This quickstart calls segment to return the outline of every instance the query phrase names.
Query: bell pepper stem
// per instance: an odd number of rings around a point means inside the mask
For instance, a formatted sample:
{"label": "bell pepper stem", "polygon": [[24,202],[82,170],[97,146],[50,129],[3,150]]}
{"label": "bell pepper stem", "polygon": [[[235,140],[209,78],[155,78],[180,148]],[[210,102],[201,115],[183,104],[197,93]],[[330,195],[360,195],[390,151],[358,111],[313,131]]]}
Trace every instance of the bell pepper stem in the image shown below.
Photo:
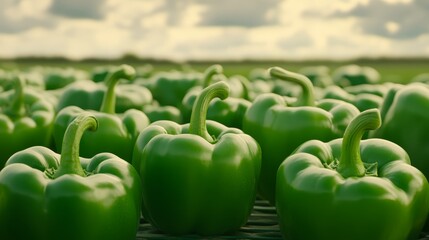
{"label": "bell pepper stem", "polygon": [[10,105],[9,106],[6,110],[6,114],[12,118],[19,118],[26,115],[24,114],[26,113],[24,101],[25,101],[24,89],[25,85],[25,81],[21,76],[17,76],[15,80],[14,81],[14,88],[15,92],[13,96],[13,98]]}
{"label": "bell pepper stem", "polygon": [[236,76],[239,78],[240,82],[243,87],[243,98],[247,100],[250,100],[250,93],[249,93],[251,88],[251,84],[247,78],[243,76],[239,75]]}
{"label": "bell pepper stem", "polygon": [[225,82],[221,81],[213,84],[203,89],[200,94],[197,98],[193,106],[190,122],[189,129],[189,133],[194,134],[200,136],[210,142],[214,141],[207,131],[206,122],[206,118],[209,105],[212,99],[217,97],[223,100],[228,97],[229,93],[229,86]]}
{"label": "bell pepper stem", "polygon": [[250,95],[251,84],[249,80],[245,77],[241,75],[234,75],[230,77],[232,78],[230,79],[237,79],[240,83],[243,89],[243,93],[241,98],[248,100],[250,100],[249,94]]}
{"label": "bell pepper stem", "polygon": [[86,175],[80,163],[79,150],[80,141],[85,131],[88,130],[95,131],[98,127],[98,123],[96,117],[88,113],[82,113],[75,118],[69,125],[65,131],[60,159],[60,164],[58,168],[54,173],[53,178],[56,178],[66,174],[76,174],[82,176],[86,176]]}
{"label": "bell pepper stem", "polygon": [[113,71],[109,73],[106,77],[105,83],[107,84],[107,89],[102,101],[102,106],[101,104],[100,112],[108,113],[113,114],[115,113],[116,98],[115,93],[115,88],[117,84],[120,79],[132,80],[135,76],[136,72],[134,68],[128,65],[123,64]]}
{"label": "bell pepper stem", "polygon": [[288,71],[282,68],[278,67],[273,67],[268,69],[270,76],[276,78],[298,84],[302,87],[302,101],[305,106],[315,106],[314,86],[313,85],[311,81],[305,76],[304,75]]}
{"label": "bell pepper stem", "polygon": [[369,109],[361,113],[352,120],[346,129],[343,138],[340,158],[339,163],[337,170],[344,178],[351,177],[360,177],[364,176],[366,171],[363,163],[361,159],[360,150],[360,142],[363,135],[365,131],[372,130],[379,128],[381,124],[381,120],[380,113],[378,109]]}
{"label": "bell pepper stem", "polygon": [[203,89],[204,88],[208,87],[211,83],[212,77],[217,74],[219,74],[223,72],[223,67],[220,65],[218,63],[207,68],[204,73],[203,85]]}

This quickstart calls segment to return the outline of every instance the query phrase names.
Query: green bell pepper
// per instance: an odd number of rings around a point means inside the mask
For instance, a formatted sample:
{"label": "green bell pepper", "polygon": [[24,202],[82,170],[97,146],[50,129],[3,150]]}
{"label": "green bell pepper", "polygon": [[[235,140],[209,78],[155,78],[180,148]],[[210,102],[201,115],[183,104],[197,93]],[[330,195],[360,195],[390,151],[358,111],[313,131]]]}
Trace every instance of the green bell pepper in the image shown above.
{"label": "green bell pepper", "polygon": [[253,207],[256,194],[256,188],[259,177],[261,152],[257,142],[252,138],[238,129],[226,127],[218,122],[206,121],[206,112],[210,101],[216,97],[223,99],[228,96],[228,85],[223,82],[218,82],[204,89],[199,96],[194,106],[190,124],[182,125],[169,121],[160,121],[153,123],[142,132],[136,142],[133,157],[133,165],[140,174],[143,188],[142,213],[144,218],[157,228],[167,233],[180,235],[195,233],[201,235],[216,235],[236,231],[246,223]]}
{"label": "green bell pepper", "polygon": [[[271,93],[277,94],[283,96],[298,98],[302,95],[302,87],[294,83],[275,78],[270,80],[272,83],[272,89]],[[314,87],[313,85],[313,89],[315,89]]]}
{"label": "green bell pepper", "polygon": [[139,81],[143,83],[137,83],[148,87],[152,94],[154,99],[162,106],[173,106],[179,108],[183,98],[188,91],[193,87],[200,85],[203,80],[201,74],[193,72],[192,73],[174,72],[159,72],[154,74],[149,80]]}
{"label": "green bell pepper", "polygon": [[152,104],[153,100],[152,94],[151,94],[150,90],[144,87],[136,85],[137,84],[121,84],[117,86],[118,90],[116,92],[116,101],[115,112],[122,113],[130,109],[142,109],[146,105]]}
{"label": "green bell pepper", "polygon": [[352,65],[347,65],[339,67],[333,72],[332,77],[335,84],[341,87],[345,87],[350,86],[364,84],[375,84],[380,82],[380,75],[377,70],[371,67],[366,66],[362,66],[351,64]]}
{"label": "green bell pepper", "polygon": [[3,168],[6,161],[13,153],[35,145],[50,146],[52,142],[52,129],[55,116],[54,106],[42,97],[35,94],[29,94],[24,86],[24,79],[18,76],[15,80],[15,90],[6,93],[0,96],[0,169]]}
{"label": "green bell pepper", "polygon": [[260,67],[256,68],[251,69],[251,70],[248,75],[248,78],[251,82],[259,80],[264,81],[266,81],[270,79],[270,77],[265,68],[258,68]]}
{"label": "green bell pepper", "polygon": [[417,75],[411,79],[411,82],[419,82],[427,84],[429,84],[429,73],[422,73]]}
{"label": "green bell pepper", "polygon": [[4,239],[25,240],[29,239],[54,240],[60,239],[69,240],[86,240],[101,239],[106,240],[135,239],[139,224],[141,200],[141,186],[139,177],[132,165],[110,153],[101,153],[90,159],[79,158],[79,140],[86,129],[93,130],[97,129],[97,122],[94,116],[83,114],[77,117],[69,126],[64,137],[61,155],[45,147],[39,146],[32,147],[15,153],[7,162],[5,168],[0,171],[0,235]]}
{"label": "green bell pepper", "polygon": [[[213,76],[211,82],[216,82],[223,81],[225,82],[229,85],[230,89],[229,97],[238,98],[240,98],[248,100],[250,99],[251,95],[250,91],[251,85],[248,79],[243,76],[237,74],[229,77],[225,76],[222,72],[218,74]],[[204,85],[205,88],[209,85]]]}
{"label": "green bell pepper", "polygon": [[91,80],[94,82],[101,82],[105,81],[109,73],[109,72],[114,71],[115,66],[110,65],[106,66],[98,66],[91,70]]}
{"label": "green bell pepper", "polygon": [[[241,129],[244,115],[248,108],[250,107],[251,103],[250,101],[240,98],[229,97],[223,100],[218,99],[214,99],[209,105],[207,112],[207,119],[215,121],[227,126]],[[197,98],[199,93],[193,92],[184,97],[182,104],[182,122],[189,122],[191,117],[192,110],[191,110]]]}
{"label": "green bell pepper", "polygon": [[246,99],[249,99],[250,82],[244,77],[239,75],[235,75],[227,79],[225,75],[222,74],[223,69],[221,65],[212,65],[211,67],[207,68],[205,72],[204,85],[192,88],[184,97],[181,104],[182,122],[186,123],[190,121],[193,106],[202,89],[208,87],[213,82],[223,81],[229,85],[229,90],[234,89],[235,95],[234,97],[231,91],[228,98],[224,100],[216,99],[210,103],[207,113],[207,119],[213,120],[221,123],[224,125],[241,129],[242,125],[242,120],[245,112],[252,103]]}
{"label": "green bell pepper", "polygon": [[422,83],[413,83],[406,86],[392,88],[387,95],[381,108],[381,114],[384,124],[378,129],[369,133],[370,137],[376,137],[385,139],[394,142],[404,148],[410,156],[411,160],[411,164],[424,173],[427,178],[429,178],[429,138],[427,133],[429,132],[429,87]]}
{"label": "green bell pepper", "polygon": [[390,88],[394,87],[400,84],[389,82],[384,82],[386,83],[378,84],[364,84],[348,86],[343,88],[345,91],[351,94],[356,95],[363,93],[366,93],[376,95],[384,98],[387,94]]}
{"label": "green bell pepper", "polygon": [[349,93],[342,88],[336,85],[332,85],[322,90],[323,91],[321,99],[336,99],[351,103],[352,104],[357,107],[360,111],[364,111],[370,109],[375,108],[379,109],[383,102],[383,97],[373,94],[367,93],[363,93],[353,94]]}
{"label": "green bell pepper", "polygon": [[338,100],[330,99],[322,100],[316,103],[314,99],[313,87],[310,80],[303,75],[287,71],[278,67],[269,68],[270,75],[277,78],[297,83],[302,87],[302,97],[297,101],[296,106],[289,106],[283,97],[273,93],[263,94],[256,98],[246,112],[243,121],[243,131],[257,140],[262,150],[262,158],[261,177],[258,188],[258,192],[260,196],[274,204],[275,196],[275,176],[278,168],[282,161],[293,152],[294,149],[304,142],[311,139],[330,140],[341,137],[348,124],[359,112],[357,108],[349,103]]}
{"label": "green bell pepper", "polygon": [[364,239],[381,240],[413,240],[418,238],[429,211],[429,185],[424,175],[417,169],[410,165],[410,159],[406,152],[400,146],[383,139],[376,139],[360,140],[365,131],[374,129],[380,126],[381,121],[378,109],[372,109],[363,112],[354,119],[347,128],[342,139],[336,139],[326,143],[316,140],[308,141],[296,149],[294,153],[283,161],[277,172],[276,205],[281,231],[286,239],[313,239],[328,240],[337,239],[360,240]]}
{"label": "green bell pepper", "polygon": [[[91,76],[92,81],[97,82],[101,82],[105,80],[110,71],[114,70],[114,66],[98,66],[92,70]],[[151,64],[143,64],[145,65],[136,66],[136,77],[135,81],[139,81],[137,79],[141,78],[148,79],[153,74],[154,68]]]}
{"label": "green bell pepper", "polygon": [[319,66],[309,66],[301,68],[298,72],[306,76],[312,82],[313,86],[315,86],[323,88],[330,86],[334,84],[329,72],[331,70],[326,66],[321,65]]}
{"label": "green bell pepper", "polygon": [[73,83],[82,81],[86,82],[86,79],[88,79],[89,75],[86,71],[82,70],[75,69],[75,68],[68,67],[66,68],[43,68],[38,70],[44,74],[45,90],[51,90],[60,89],[65,87]]}
{"label": "green bell pepper", "polygon": [[154,66],[151,64],[147,63],[136,67],[136,77],[139,78],[146,78],[146,79],[151,77],[151,76],[154,72]]}
{"label": "green bell pepper", "polygon": [[270,77],[265,68],[253,68],[249,73],[247,78],[250,83],[249,94],[249,100],[252,101],[258,96],[264,93],[268,93],[273,92],[273,82],[272,82]]}
{"label": "green bell pepper", "polygon": [[29,88],[43,90],[45,89],[45,83],[43,79],[43,75],[39,72],[28,70],[30,71],[20,71],[16,70],[10,71],[5,71],[0,69],[0,92],[11,90],[15,88],[15,83],[14,79],[19,75],[20,76],[24,79],[24,81],[26,88]]}
{"label": "green bell pepper", "polygon": [[[114,71],[115,66],[109,65],[105,65],[107,66],[98,66],[91,70],[91,80],[95,82],[103,82],[111,71],[113,70]],[[153,71],[153,66],[150,64],[143,64],[145,65],[137,66],[136,69],[136,77],[135,81],[137,81],[137,78],[149,78]]]}
{"label": "green bell pepper", "polygon": [[[134,143],[138,135],[143,129],[149,125],[149,119],[142,111],[134,109],[130,109],[121,114],[115,114],[115,102],[114,83],[123,78],[130,78],[135,73],[133,68],[125,66],[112,73],[108,90],[104,96],[100,111],[86,110],[96,116],[99,122],[99,129],[95,132],[86,132],[83,136],[81,142],[81,156],[86,157],[91,157],[101,152],[110,152],[129,162],[131,162]],[[61,152],[62,141],[67,127],[77,116],[86,111],[76,106],[70,106],[61,110],[57,115],[54,121],[53,135],[57,150]]]}
{"label": "green bell pepper", "polygon": [[262,80],[256,79],[258,80],[249,81],[250,83],[250,89],[248,93],[249,96],[249,100],[252,101],[258,96],[265,93],[269,93],[272,92],[273,88],[273,84],[267,80]]}
{"label": "green bell pepper", "polygon": [[207,119],[213,120],[229,127],[237,128],[242,130],[242,125],[244,116],[247,110],[252,104],[250,101],[240,98],[235,98],[231,97],[222,101],[219,99],[214,99],[210,104],[207,113]]}
{"label": "green bell pepper", "polygon": [[208,67],[205,71],[203,75],[203,80],[202,85],[197,85],[189,89],[189,90],[183,97],[181,104],[178,105],[181,112],[182,118],[182,122],[187,123],[190,121],[191,114],[192,112],[193,104],[198,95],[201,93],[202,89],[206,88],[207,87],[211,84],[212,84],[212,78],[216,75],[220,75],[223,71],[223,67],[220,65],[216,64]]}
{"label": "green bell pepper", "polygon": [[97,83],[90,81],[79,81],[66,87],[60,94],[57,107],[57,112],[68,106],[76,106],[86,110],[96,110],[100,109],[104,95],[105,95],[109,88],[116,88],[115,92],[116,96],[115,111],[119,113],[123,113],[129,109],[141,109],[143,106],[152,102],[152,93],[145,87],[133,84],[117,84],[120,79],[117,76],[116,72],[124,68],[129,68],[134,74],[128,76],[124,76],[124,80],[132,81],[135,78],[135,69],[128,65],[122,65],[117,67],[112,67],[109,73],[106,77],[104,83]]}
{"label": "green bell pepper", "polygon": [[160,120],[166,120],[173,121],[177,123],[182,123],[182,117],[181,112],[177,107],[171,106],[159,106],[159,105],[155,100],[152,104],[143,106],[143,111],[147,116],[149,119],[151,123]]}

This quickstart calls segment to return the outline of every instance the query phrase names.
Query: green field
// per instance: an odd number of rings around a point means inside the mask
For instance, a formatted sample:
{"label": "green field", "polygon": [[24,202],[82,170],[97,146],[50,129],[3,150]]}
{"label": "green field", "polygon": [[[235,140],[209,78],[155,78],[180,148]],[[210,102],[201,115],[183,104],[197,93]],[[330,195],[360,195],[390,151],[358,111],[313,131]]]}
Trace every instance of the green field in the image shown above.
{"label": "green field", "polygon": [[62,58],[32,58],[10,59],[0,59],[0,68],[8,70],[13,69],[24,70],[34,66],[71,67],[91,71],[94,67],[104,65],[113,65],[126,63],[137,67],[149,64],[153,67],[154,71],[183,70],[187,70],[192,69],[198,71],[202,71],[207,67],[215,63],[220,64],[224,67],[224,71],[226,75],[240,74],[247,76],[252,69],[257,68],[268,68],[274,66],[279,66],[292,71],[296,71],[305,66],[313,66],[324,65],[329,67],[332,71],[340,66],[348,64],[355,64],[365,66],[370,66],[379,71],[383,82],[389,82],[406,83],[416,76],[422,73],[429,73],[429,58],[425,58],[395,59],[391,58],[387,59],[358,59],[346,61],[319,60],[309,61],[211,61],[197,62],[193,61],[185,63],[181,63],[161,60],[148,60],[131,57],[123,57],[123,58],[111,60],[95,59],[90,59],[79,61],[72,61]]}

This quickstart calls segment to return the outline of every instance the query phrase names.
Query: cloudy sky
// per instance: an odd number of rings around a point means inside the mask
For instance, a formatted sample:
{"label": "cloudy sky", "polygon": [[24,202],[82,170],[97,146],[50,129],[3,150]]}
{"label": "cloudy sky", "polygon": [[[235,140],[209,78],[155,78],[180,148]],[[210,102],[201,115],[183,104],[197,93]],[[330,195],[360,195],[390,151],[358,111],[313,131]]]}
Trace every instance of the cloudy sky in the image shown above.
{"label": "cloudy sky", "polygon": [[294,59],[374,57],[383,56],[429,56],[429,0],[236,0],[0,0],[0,57],[33,56],[64,56],[75,59],[94,57],[116,58],[126,53],[133,53],[139,56],[175,60],[222,59]]}

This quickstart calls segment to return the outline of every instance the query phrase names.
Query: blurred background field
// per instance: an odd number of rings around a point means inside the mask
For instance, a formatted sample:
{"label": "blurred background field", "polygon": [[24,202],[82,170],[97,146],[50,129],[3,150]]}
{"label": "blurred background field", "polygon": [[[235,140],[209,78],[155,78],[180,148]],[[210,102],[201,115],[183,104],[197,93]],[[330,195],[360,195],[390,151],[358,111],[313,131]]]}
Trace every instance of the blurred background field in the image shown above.
{"label": "blurred background field", "polygon": [[213,64],[221,64],[224,68],[224,74],[229,75],[240,74],[247,77],[253,69],[265,69],[275,66],[279,66],[292,71],[297,71],[303,67],[312,66],[326,66],[330,69],[331,73],[337,68],[344,65],[354,64],[372,67],[379,71],[381,78],[381,82],[407,83],[420,74],[429,73],[429,58],[365,58],[339,61],[331,60],[312,60],[296,61],[264,60],[232,61],[200,61],[178,62],[165,60],[143,59],[130,55],[126,55],[121,58],[113,59],[87,59],[76,61],[70,60],[66,58],[40,58],[36,57],[30,58],[0,59],[0,69],[9,70],[25,70],[37,66],[68,68],[68,67],[91,71],[96,67],[110,65],[129,64],[135,67],[141,67],[146,66],[151,68],[153,72],[174,70],[183,71],[190,71],[192,70],[201,72],[209,66]]}

